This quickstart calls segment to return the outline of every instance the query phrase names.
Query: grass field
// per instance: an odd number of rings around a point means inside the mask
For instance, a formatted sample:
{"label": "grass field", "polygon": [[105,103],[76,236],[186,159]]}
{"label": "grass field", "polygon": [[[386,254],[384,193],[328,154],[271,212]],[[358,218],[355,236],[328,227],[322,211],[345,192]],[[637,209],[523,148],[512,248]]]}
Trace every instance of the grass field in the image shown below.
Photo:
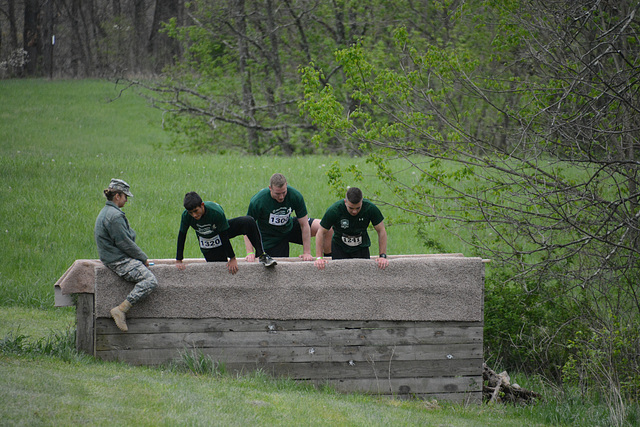
{"label": "grass field", "polygon": [[[124,179],[131,184],[134,197],[124,209],[132,226],[138,234],[138,242],[151,258],[174,258],[176,241],[184,193],[197,190],[204,199],[221,203],[228,217],[244,215],[252,195],[267,185],[270,175],[277,171],[286,174],[290,184],[304,193],[310,216],[321,217],[327,207],[338,198],[328,187],[326,173],[332,162],[357,163],[359,159],[335,158],[313,156],[290,158],[180,154],[156,148],[168,141],[169,135],[161,129],[161,112],[148,107],[142,99],[132,92],[126,92],[118,98],[119,88],[106,82],[92,81],[79,83],[74,81],[50,82],[36,81],[4,81],[0,83],[0,158],[0,170],[3,185],[0,189],[0,255],[4,261],[0,269],[0,304],[50,308],[53,303],[52,285],[76,259],[97,258],[93,234],[95,217],[105,203],[102,191],[112,177]],[[410,224],[400,224],[398,213],[389,208],[384,211],[388,228],[390,254],[427,252]],[[201,257],[192,232],[187,243],[185,257]],[[372,177],[361,185],[365,192],[385,191]],[[232,241],[239,257],[245,254],[242,240],[238,237]],[[293,246],[292,256],[301,254],[300,246]]]}
{"label": "grass field", "polygon": [[[94,220],[104,203],[102,191],[113,176],[130,182],[134,196],[124,209],[142,247],[151,258],[173,258],[184,193],[197,190],[205,199],[220,202],[229,217],[244,215],[251,196],[266,185],[272,172],[282,172],[305,196],[310,216],[319,217],[337,197],[327,185],[326,171],[335,160],[345,165],[363,160],[314,156],[290,158],[179,154],[161,148],[170,138],[161,128],[162,116],[132,91],[119,96],[119,88],[106,81],[64,81],[24,80],[0,82],[0,259],[0,417],[0,425],[111,425],[117,423],[128,425],[444,425],[466,426],[505,425],[606,425],[608,419],[602,407],[585,405],[577,399],[550,399],[543,406],[524,408],[491,406],[471,407],[414,401],[379,400],[374,397],[338,395],[330,390],[316,390],[285,380],[273,380],[259,373],[239,378],[133,367],[101,362],[55,349],[74,329],[74,309],[53,307],[53,284],[76,259],[97,258],[93,234]],[[406,217],[383,206],[389,237],[389,254],[430,253]],[[435,225],[424,231],[447,251],[467,253],[467,249]],[[360,185],[367,194],[386,191],[368,174]],[[523,378],[521,383],[542,392],[556,393],[539,380]],[[192,232],[187,240],[186,257],[201,257]],[[244,255],[243,241],[234,238],[234,247],[239,257]],[[297,247],[291,255],[302,253]]]}

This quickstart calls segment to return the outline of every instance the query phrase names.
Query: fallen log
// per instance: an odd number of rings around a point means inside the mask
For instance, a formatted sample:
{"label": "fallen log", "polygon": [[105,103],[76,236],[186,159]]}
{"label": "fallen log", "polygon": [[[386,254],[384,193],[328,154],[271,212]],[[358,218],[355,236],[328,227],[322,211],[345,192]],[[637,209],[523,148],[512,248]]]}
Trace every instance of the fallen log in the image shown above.
{"label": "fallen log", "polygon": [[533,404],[542,399],[542,395],[534,391],[521,388],[518,384],[511,384],[509,374],[505,371],[498,374],[484,363],[483,366],[483,402],[488,403],[496,402],[503,403],[509,403],[521,405]]}

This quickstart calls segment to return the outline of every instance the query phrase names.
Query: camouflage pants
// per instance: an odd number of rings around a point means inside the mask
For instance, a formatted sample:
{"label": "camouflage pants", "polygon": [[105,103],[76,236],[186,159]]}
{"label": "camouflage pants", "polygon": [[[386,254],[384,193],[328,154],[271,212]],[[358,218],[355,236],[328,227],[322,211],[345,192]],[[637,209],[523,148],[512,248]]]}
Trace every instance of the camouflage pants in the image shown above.
{"label": "camouflage pants", "polygon": [[124,258],[126,259],[105,265],[119,276],[127,281],[135,283],[135,287],[129,294],[126,299],[133,305],[148,295],[157,287],[157,280],[153,273],[139,260],[130,258]]}

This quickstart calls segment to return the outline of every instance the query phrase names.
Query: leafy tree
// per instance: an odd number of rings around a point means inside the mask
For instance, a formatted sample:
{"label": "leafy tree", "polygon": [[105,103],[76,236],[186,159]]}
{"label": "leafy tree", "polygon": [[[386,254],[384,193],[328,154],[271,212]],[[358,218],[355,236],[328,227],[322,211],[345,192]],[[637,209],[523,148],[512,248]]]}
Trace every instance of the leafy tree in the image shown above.
{"label": "leafy tree", "polygon": [[[315,66],[303,69],[305,91],[304,110],[320,129],[316,141],[339,139],[357,146],[377,168],[378,177],[392,189],[397,199],[388,202],[427,221],[438,221],[474,248],[477,254],[492,258],[502,274],[493,276],[488,295],[487,320],[489,328],[499,325],[501,312],[508,310],[518,313],[520,331],[506,330],[505,340],[494,340],[498,331],[487,342],[509,350],[504,353],[515,366],[513,347],[530,349],[523,356],[531,369],[558,375],[570,356],[584,367],[592,363],[583,350],[595,346],[607,355],[598,359],[619,391],[622,384],[638,384],[640,365],[638,336],[627,333],[640,325],[638,211],[639,41],[638,2],[560,1],[517,0],[465,2],[452,16],[449,41],[424,38],[411,26],[398,27],[394,45],[387,45],[384,58],[364,42],[339,51],[335,55],[347,78],[348,96],[358,101],[358,108],[350,109]],[[613,350],[602,345],[606,340],[592,337],[622,333],[626,339]],[[475,32],[463,33],[460,28],[475,28]],[[499,306],[501,298],[513,306]]]}
{"label": "leafy tree", "polygon": [[298,62],[290,59],[298,54],[308,58],[309,44],[300,49],[295,41],[307,39],[306,25],[296,21],[308,20],[308,11],[303,8],[294,10],[290,1],[279,7],[272,1],[257,3],[240,0],[221,2],[197,1],[188,9],[191,25],[179,26],[174,19],[166,28],[166,32],[180,42],[184,48],[184,57],[177,65],[166,70],[166,81],[146,86],[156,106],[166,111],[167,126],[177,134],[176,146],[185,149],[223,151],[237,148],[257,155],[275,149],[288,153],[296,152],[301,136],[313,130],[313,126],[300,120],[295,105],[295,86],[292,82]]}
{"label": "leafy tree", "polygon": [[[202,0],[191,2],[187,11],[189,25],[180,25],[174,19],[164,30],[183,45],[184,56],[176,65],[165,70],[165,80],[157,83],[134,82],[148,89],[155,106],[166,111],[166,126],[176,133],[176,148],[213,151],[240,150],[255,154],[273,153],[290,154],[317,151],[311,140],[317,129],[307,118],[300,115],[298,104],[302,97],[298,68],[311,63],[326,70],[326,78],[339,88],[343,84],[345,77],[333,54],[336,49],[345,48],[360,39],[370,40],[373,45],[390,40],[389,25],[398,19],[399,7],[393,2],[378,0],[363,2],[352,0],[337,0],[330,2],[314,0],[247,2],[243,0],[216,2]],[[350,149],[335,139],[323,145],[322,149],[331,152],[342,152]],[[343,101],[355,109],[357,101],[346,96]]]}

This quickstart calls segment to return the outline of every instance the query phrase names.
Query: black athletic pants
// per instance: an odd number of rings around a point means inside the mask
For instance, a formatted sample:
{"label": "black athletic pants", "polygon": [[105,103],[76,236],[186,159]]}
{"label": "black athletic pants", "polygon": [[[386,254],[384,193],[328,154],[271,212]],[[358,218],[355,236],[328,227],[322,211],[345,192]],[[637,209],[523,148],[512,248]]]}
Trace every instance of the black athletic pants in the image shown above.
{"label": "black athletic pants", "polygon": [[[250,216],[240,216],[242,217],[232,218],[228,220],[229,228],[226,232],[228,239],[230,239],[240,235],[246,235],[249,239],[255,249],[255,256],[260,257],[264,252],[261,235],[255,220]],[[226,262],[228,259],[223,246],[217,248],[208,250],[202,252],[207,262]]]}
{"label": "black athletic pants", "polygon": [[[289,257],[289,243],[293,243],[301,245],[303,244],[300,224],[297,217],[293,217],[293,228],[279,243],[272,247],[268,251],[269,255],[273,257]],[[313,221],[313,218],[309,218],[308,220],[310,227]]]}
{"label": "black athletic pants", "polygon": [[332,255],[332,260],[343,259],[357,259],[361,258],[366,259],[370,259],[370,254],[369,247],[365,247],[361,248],[354,252],[348,252],[350,253],[345,252],[341,246],[332,241],[331,245]]}

